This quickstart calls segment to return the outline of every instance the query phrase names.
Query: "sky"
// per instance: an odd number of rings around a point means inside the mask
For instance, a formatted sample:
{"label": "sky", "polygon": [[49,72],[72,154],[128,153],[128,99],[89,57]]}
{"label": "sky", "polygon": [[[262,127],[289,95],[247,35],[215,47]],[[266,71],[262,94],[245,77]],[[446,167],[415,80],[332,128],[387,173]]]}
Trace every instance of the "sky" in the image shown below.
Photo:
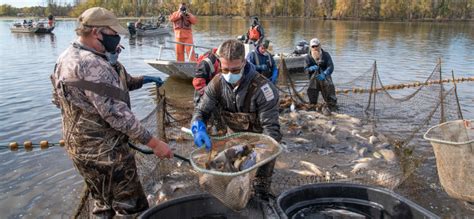
{"label": "sky", "polygon": [[[0,0],[0,5],[4,4],[8,4],[14,7],[18,7],[19,8],[23,7],[40,6],[46,6],[47,4],[47,0]],[[69,3],[71,4],[75,1],[71,0],[55,0],[55,2],[61,5],[67,4]]]}

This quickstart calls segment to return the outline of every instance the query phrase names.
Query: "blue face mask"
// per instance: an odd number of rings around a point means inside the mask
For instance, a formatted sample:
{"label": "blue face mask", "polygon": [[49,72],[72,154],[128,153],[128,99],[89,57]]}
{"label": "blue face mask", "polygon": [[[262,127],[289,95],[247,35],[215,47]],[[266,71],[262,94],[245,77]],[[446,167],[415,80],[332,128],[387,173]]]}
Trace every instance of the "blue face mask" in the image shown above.
{"label": "blue face mask", "polygon": [[240,74],[231,74],[233,73],[222,74],[224,78],[228,83],[233,84],[237,83],[241,78],[242,76],[242,72],[238,73]]}
{"label": "blue face mask", "polygon": [[236,84],[242,77],[245,68],[245,64],[241,69],[239,73],[238,74],[234,74],[229,72],[223,72],[222,76],[223,76],[226,81],[231,84]]}
{"label": "blue face mask", "polygon": [[119,55],[119,53],[117,52],[112,53],[108,52],[106,52],[105,55],[110,64],[115,65],[117,62]]}

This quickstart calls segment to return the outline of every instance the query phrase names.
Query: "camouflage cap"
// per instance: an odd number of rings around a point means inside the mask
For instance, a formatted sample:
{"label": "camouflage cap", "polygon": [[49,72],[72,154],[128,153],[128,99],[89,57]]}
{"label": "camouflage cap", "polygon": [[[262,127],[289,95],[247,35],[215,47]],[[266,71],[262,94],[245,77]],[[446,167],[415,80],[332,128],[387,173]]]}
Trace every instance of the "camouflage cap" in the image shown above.
{"label": "camouflage cap", "polygon": [[94,7],[89,9],[88,9],[81,14],[78,19],[78,20],[82,25],[89,26],[97,26],[101,27],[102,26],[106,26],[110,28],[119,34],[127,34],[128,32],[125,28],[121,26],[116,16],[110,11],[104,8],[98,7]]}
{"label": "camouflage cap", "polygon": [[270,44],[270,41],[268,40],[264,40],[261,45],[266,49],[268,49]]}

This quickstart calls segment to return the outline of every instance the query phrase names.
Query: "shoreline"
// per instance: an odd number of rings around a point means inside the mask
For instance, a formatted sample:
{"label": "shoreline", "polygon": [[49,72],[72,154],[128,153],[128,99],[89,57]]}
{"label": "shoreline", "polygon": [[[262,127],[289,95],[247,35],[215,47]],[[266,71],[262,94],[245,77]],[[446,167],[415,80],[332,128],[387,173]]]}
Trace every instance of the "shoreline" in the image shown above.
{"label": "shoreline", "polygon": [[[306,17],[282,16],[261,16],[260,18],[265,20],[282,19],[289,19],[287,18],[296,19],[307,19],[311,20],[334,21],[350,21],[373,22],[426,22],[439,23],[462,22],[474,22],[474,19],[438,19],[434,18],[424,19],[413,19],[409,20],[403,19],[372,19],[350,18],[339,18],[341,19],[333,18]],[[214,15],[211,16],[207,15],[195,15],[201,17],[226,18],[224,19],[248,19],[251,17],[236,16]],[[44,18],[42,17],[32,16],[24,17],[4,16],[0,16],[0,20],[16,20],[29,19]],[[132,16],[128,16],[126,17],[118,17],[119,20],[136,20],[140,18],[145,19],[152,19],[158,16],[142,16],[138,17]],[[55,17],[55,21],[66,21],[75,20],[78,18],[72,17]]]}

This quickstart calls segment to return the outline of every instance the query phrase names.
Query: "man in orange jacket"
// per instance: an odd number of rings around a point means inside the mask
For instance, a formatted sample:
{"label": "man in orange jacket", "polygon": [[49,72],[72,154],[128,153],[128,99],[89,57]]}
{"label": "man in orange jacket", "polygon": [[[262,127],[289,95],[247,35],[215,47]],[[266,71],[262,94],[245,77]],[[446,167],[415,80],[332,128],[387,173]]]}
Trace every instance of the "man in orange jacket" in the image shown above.
{"label": "man in orange jacket", "polygon": [[[193,38],[191,26],[197,23],[197,18],[193,15],[191,13],[187,12],[187,8],[185,3],[181,3],[178,10],[171,14],[169,19],[173,24],[175,34],[175,38],[177,42],[185,43],[189,44],[193,44]],[[176,43],[176,53],[177,61],[184,61],[184,48],[186,48],[186,53],[188,57],[192,46],[186,46],[182,44]],[[195,55],[193,50],[189,61],[195,61],[196,59]]]}

